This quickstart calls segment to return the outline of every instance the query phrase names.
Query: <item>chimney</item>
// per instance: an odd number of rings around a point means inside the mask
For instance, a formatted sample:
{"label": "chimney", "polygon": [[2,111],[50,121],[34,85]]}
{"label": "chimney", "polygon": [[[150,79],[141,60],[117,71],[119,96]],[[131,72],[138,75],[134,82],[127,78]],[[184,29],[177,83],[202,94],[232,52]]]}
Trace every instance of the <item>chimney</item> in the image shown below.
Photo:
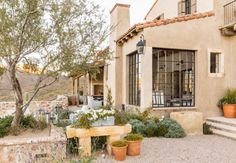
{"label": "chimney", "polygon": [[112,41],[116,40],[130,28],[130,5],[126,4],[121,4],[117,3],[112,9],[110,12],[110,22],[112,30],[111,39],[114,39],[110,41]]}
{"label": "chimney", "polygon": [[[121,106],[122,102],[122,74],[123,70],[122,65],[123,65],[122,58],[122,47],[118,46],[116,43],[117,39],[123,35],[130,27],[130,12],[129,14],[130,5],[124,4],[116,4],[110,12],[110,21],[111,31],[110,38],[109,49],[113,54],[114,59],[110,61],[110,63],[108,67],[108,79],[104,85],[106,85],[111,89],[113,100],[114,98],[114,104],[116,107]],[[104,93],[108,91],[104,90]],[[106,97],[106,93],[105,93],[105,97]]]}

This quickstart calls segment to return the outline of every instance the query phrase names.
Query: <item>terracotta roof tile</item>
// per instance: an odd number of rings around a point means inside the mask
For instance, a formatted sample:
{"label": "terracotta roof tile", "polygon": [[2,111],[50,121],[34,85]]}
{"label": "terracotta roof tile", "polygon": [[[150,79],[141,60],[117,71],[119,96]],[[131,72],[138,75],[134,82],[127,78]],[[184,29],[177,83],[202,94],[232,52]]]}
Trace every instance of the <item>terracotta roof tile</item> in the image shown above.
{"label": "terracotta roof tile", "polygon": [[164,25],[173,24],[179,22],[187,21],[191,20],[204,18],[213,16],[215,15],[213,11],[208,11],[210,12],[201,13],[197,13],[189,15],[179,16],[171,19],[167,19],[154,21],[149,21],[144,23],[140,23],[136,24],[133,26],[117,40],[117,43],[121,42],[122,44],[122,40],[126,38],[126,37],[134,32],[138,33],[139,32],[145,28],[154,27]]}

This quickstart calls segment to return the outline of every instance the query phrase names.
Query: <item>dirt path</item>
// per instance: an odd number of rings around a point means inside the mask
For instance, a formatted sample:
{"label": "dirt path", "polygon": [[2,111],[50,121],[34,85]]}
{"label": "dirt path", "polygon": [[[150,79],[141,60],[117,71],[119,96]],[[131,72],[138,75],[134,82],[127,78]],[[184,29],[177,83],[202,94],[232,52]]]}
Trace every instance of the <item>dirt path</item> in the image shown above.
{"label": "dirt path", "polygon": [[[135,157],[128,157],[124,163],[236,163],[236,140],[233,140],[217,136],[210,135],[212,136],[195,136],[187,137],[183,139],[177,139],[155,138],[145,138],[143,142],[141,156]],[[99,163],[111,163],[116,162],[112,158],[108,158],[104,159],[101,158],[94,162]]]}

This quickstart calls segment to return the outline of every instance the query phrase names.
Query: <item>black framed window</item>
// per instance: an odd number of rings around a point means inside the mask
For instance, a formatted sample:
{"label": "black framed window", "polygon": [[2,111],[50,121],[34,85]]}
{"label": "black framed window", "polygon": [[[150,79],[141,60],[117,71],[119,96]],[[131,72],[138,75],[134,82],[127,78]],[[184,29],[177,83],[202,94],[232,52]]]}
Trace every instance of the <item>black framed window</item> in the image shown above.
{"label": "black framed window", "polygon": [[191,0],[186,0],[185,3],[185,14],[191,14]]}
{"label": "black framed window", "polygon": [[141,92],[141,56],[135,52],[128,56],[129,58],[129,104],[132,105],[140,106]]}
{"label": "black framed window", "polygon": [[178,15],[180,16],[190,14],[192,14],[197,12],[197,1],[195,0],[180,0],[178,3]]}
{"label": "black framed window", "polygon": [[180,50],[164,49],[154,48],[153,51],[153,107],[187,107],[194,106],[195,104],[195,52],[187,50]]}
{"label": "black framed window", "polygon": [[221,72],[219,71],[220,63],[219,64],[220,60],[220,53],[210,53],[210,73],[217,73]]}

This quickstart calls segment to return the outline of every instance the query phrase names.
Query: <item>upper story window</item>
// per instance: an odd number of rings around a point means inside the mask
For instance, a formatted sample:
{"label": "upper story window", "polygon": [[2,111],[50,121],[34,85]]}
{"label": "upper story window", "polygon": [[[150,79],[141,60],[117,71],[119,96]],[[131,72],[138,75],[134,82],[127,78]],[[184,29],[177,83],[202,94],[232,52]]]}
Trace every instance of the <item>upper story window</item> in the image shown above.
{"label": "upper story window", "polygon": [[218,50],[208,50],[208,76],[211,77],[223,77],[224,71],[224,55]]}
{"label": "upper story window", "polygon": [[236,1],[234,0],[229,3],[225,5],[224,6],[224,24],[226,25],[233,24],[231,23],[235,24],[236,22]]}
{"label": "upper story window", "polygon": [[210,53],[210,73],[219,73],[219,67],[220,67],[219,63],[220,57],[220,53]]}
{"label": "upper story window", "polygon": [[162,14],[158,16],[158,17],[154,19],[154,21],[163,20],[164,18],[164,13],[162,13]]}
{"label": "upper story window", "polygon": [[197,5],[196,0],[182,0],[178,2],[178,16],[186,15],[188,14],[192,14],[196,12],[197,12]]}

